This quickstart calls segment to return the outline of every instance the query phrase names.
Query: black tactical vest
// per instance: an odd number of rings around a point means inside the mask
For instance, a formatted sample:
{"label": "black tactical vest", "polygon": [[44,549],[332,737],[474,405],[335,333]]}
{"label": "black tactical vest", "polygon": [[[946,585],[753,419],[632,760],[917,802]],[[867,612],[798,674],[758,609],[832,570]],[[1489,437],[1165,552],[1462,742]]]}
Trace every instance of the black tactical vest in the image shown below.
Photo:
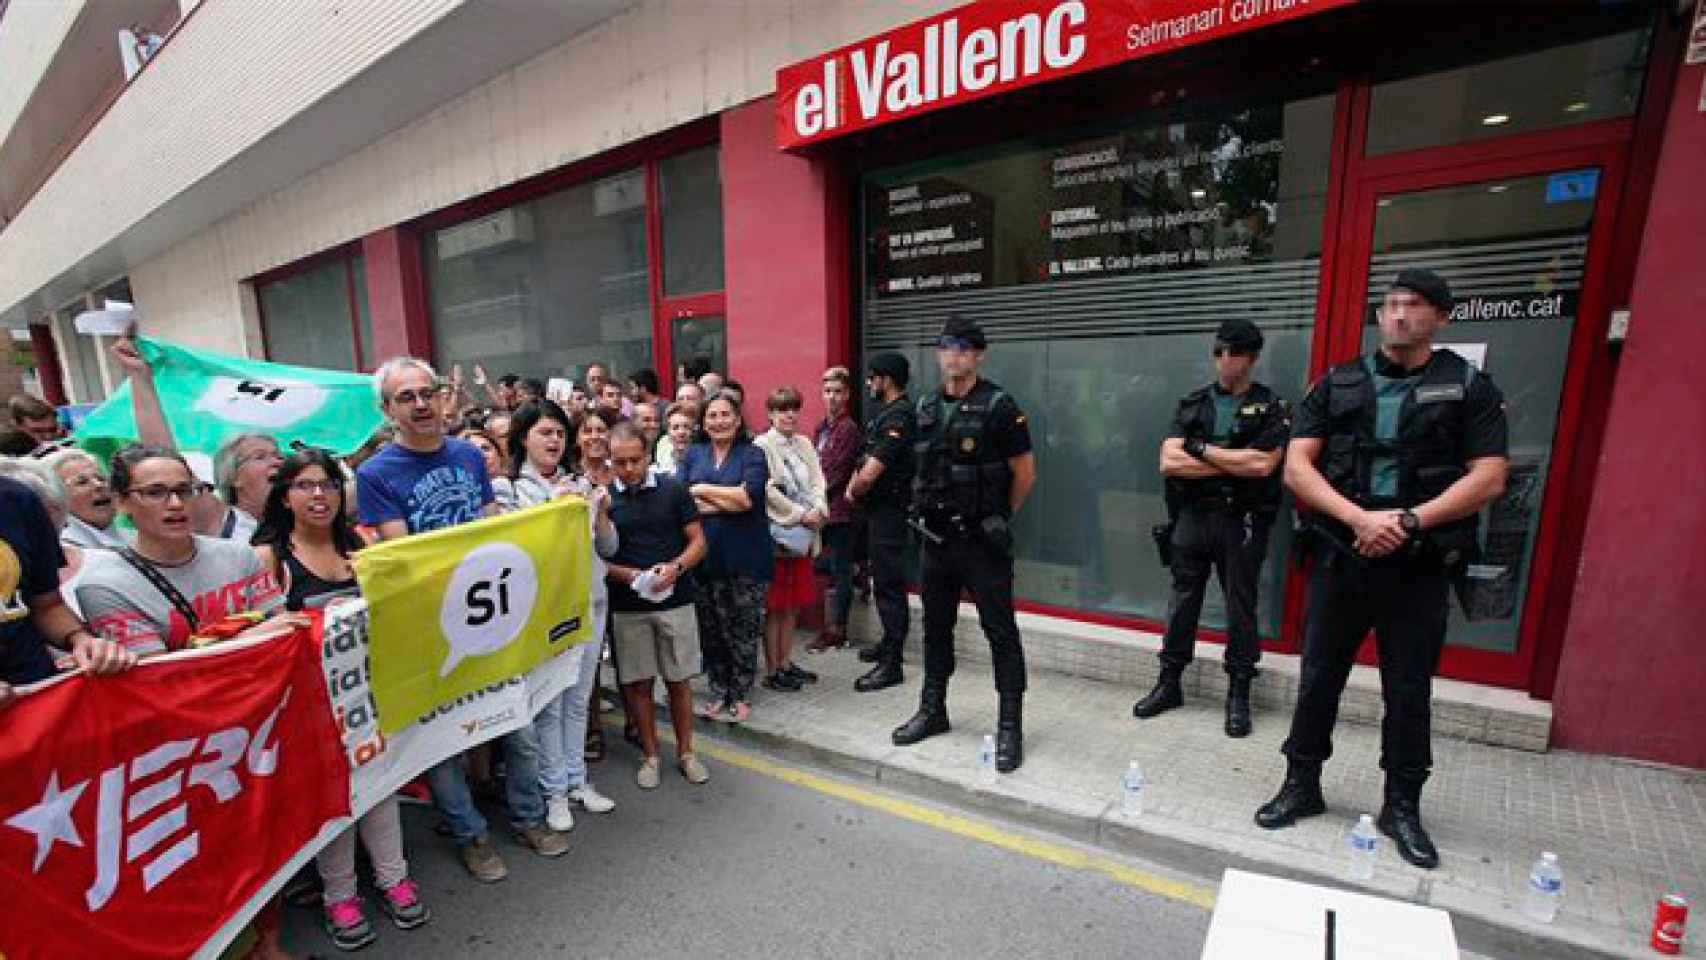
{"label": "black tactical vest", "polygon": [[[1468,472],[1462,446],[1468,434],[1467,394],[1477,370],[1454,351],[1438,350],[1401,401],[1395,438],[1379,438],[1376,433],[1377,399],[1371,364],[1363,358],[1334,367],[1328,375],[1328,434],[1320,466],[1323,475],[1337,491],[1362,507],[1412,507],[1437,497]],[[1394,457],[1399,470],[1396,497],[1374,498],[1370,492],[1373,462],[1381,457]],[[1468,532],[1472,538],[1479,518],[1473,515],[1438,528],[1433,534]]]}
{"label": "black tactical vest", "polygon": [[[1243,478],[1227,477],[1166,480],[1166,500],[1171,514],[1188,504],[1202,500],[1213,500],[1218,507],[1242,513],[1246,512],[1271,517],[1277,513],[1281,497],[1281,468],[1264,478]],[[1283,403],[1272,390],[1259,383],[1252,383],[1240,402],[1225,445],[1234,449],[1247,448],[1262,430],[1272,412],[1272,406]],[[1209,439],[1216,425],[1212,383],[1186,395],[1180,401],[1179,417],[1187,439]]]}
{"label": "black tactical vest", "polygon": [[1008,516],[1012,475],[1006,459],[995,447],[991,434],[994,411],[1008,395],[991,382],[979,379],[959,404],[952,418],[944,423],[941,391],[932,391],[917,403],[917,471],[914,486],[920,511],[956,517],[967,523],[976,523],[989,516]]}

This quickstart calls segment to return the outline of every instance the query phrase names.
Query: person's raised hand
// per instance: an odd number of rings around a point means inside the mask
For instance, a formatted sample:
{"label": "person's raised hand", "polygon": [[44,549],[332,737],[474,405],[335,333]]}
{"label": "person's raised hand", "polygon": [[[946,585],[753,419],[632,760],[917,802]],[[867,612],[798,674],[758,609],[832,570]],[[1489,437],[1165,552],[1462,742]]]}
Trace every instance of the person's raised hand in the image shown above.
{"label": "person's raised hand", "polygon": [[141,354],[134,339],[127,337],[121,337],[112,344],[109,352],[127,375],[152,376],[152,371],[146,360]]}

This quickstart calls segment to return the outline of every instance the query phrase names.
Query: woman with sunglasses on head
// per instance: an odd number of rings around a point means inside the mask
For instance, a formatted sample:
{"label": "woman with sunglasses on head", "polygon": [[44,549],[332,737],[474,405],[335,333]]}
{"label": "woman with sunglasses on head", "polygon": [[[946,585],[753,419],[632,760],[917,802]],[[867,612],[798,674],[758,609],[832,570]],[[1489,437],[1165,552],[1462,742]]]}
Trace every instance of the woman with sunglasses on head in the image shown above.
{"label": "woman with sunglasses on head", "polygon": [[576,458],[584,462],[590,449],[593,459],[608,459],[608,431],[595,414],[586,414],[574,425],[562,407],[549,399],[526,403],[513,415],[509,445],[510,477],[494,483],[494,494],[507,509],[525,509],[568,494],[586,498],[592,544],[589,621],[595,634],[572,654],[582,657],[576,682],[543,707],[535,717],[528,740],[538,753],[539,787],[545,798],[547,827],[560,832],[573,828],[572,802],[593,813],[609,812],[615,805],[589,782],[586,766],[586,739],[589,699],[596,684],[608,609],[605,562],[618,550],[619,542],[610,514],[607,489],[569,471],[564,465],[571,434],[583,442],[589,434],[605,436],[602,455],[595,441],[576,443],[581,452]]}
{"label": "woman with sunglasses on head", "polygon": [[[292,454],[280,467],[256,533],[254,552],[284,587],[286,610],[297,611],[323,608],[335,600],[359,595],[351,557],[362,545],[345,510],[346,488],[343,468],[328,452],[311,448]],[[355,862],[357,834],[367,849],[385,910],[401,930],[426,924],[432,913],[420,900],[418,886],[409,878],[397,800],[393,795],[377,805],[317,855],[316,864],[324,890],[324,927],[336,946],[344,950],[357,950],[376,939],[358,894]]]}
{"label": "woman with sunglasses on head", "polygon": [[133,444],[113,456],[111,484],[121,509],[136,527],[136,541],[130,549],[90,551],[76,595],[93,631],[144,656],[183,648],[203,624],[234,614],[274,609],[283,599],[274,576],[246,544],[195,533],[191,512],[207,491],[178,452],[157,446]]}

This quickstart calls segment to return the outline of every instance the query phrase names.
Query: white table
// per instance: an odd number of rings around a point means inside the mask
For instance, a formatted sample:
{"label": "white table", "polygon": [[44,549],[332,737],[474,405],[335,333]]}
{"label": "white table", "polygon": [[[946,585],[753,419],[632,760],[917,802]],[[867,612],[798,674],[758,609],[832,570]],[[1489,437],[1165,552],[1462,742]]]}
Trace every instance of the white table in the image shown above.
{"label": "white table", "polygon": [[1459,952],[1449,914],[1441,910],[1398,901],[1229,869],[1224,874],[1201,960],[1246,960],[1257,957],[1267,960],[1323,960],[1326,956],[1326,911],[1334,912],[1335,960],[1457,960]]}

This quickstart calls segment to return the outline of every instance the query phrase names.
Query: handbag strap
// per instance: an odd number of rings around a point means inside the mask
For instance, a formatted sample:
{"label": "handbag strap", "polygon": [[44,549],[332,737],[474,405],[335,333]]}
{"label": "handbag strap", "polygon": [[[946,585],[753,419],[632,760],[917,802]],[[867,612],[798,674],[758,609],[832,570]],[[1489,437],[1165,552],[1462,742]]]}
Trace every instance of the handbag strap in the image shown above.
{"label": "handbag strap", "polygon": [[809,498],[809,490],[807,482],[802,479],[797,471],[804,468],[804,463],[799,462],[791,441],[781,439],[779,449],[782,464],[787,475],[785,495],[797,504],[806,505],[804,501]]}
{"label": "handbag strap", "polygon": [[185,619],[192,633],[199,629],[199,619],[193,607],[178,589],[168,581],[160,571],[149,561],[130,547],[119,548],[118,553],[153,585]]}

